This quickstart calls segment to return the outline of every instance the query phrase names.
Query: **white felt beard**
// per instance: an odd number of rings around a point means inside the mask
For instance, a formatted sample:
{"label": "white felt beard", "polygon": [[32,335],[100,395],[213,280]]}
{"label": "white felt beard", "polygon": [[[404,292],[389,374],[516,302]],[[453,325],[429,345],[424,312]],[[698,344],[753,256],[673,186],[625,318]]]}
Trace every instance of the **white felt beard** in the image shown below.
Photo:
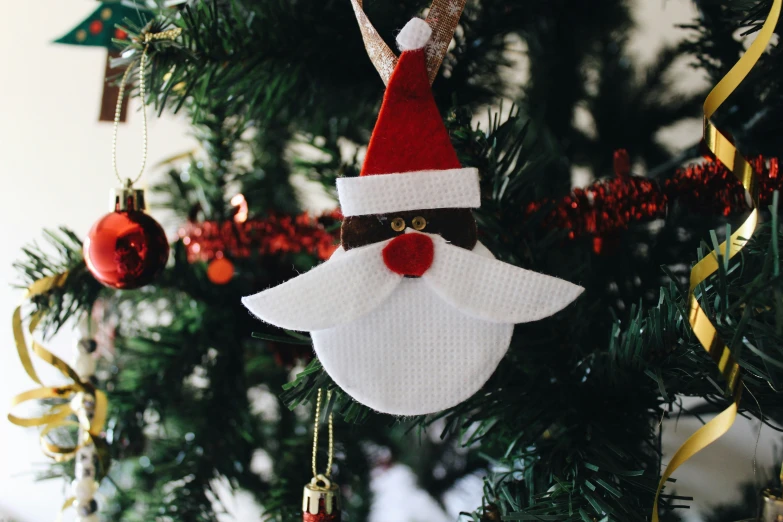
{"label": "white felt beard", "polygon": [[[439,411],[460,403],[471,396],[487,381],[508,349],[513,332],[514,324],[494,323],[468,316],[438,297],[422,278],[414,279],[403,279],[387,299],[373,310],[352,322],[336,327],[312,332],[313,343],[320,361],[338,385],[358,401],[380,412],[399,415],[416,415]],[[492,257],[488,250],[479,243],[474,252]]]}
{"label": "white felt beard", "polygon": [[[260,319],[283,328],[311,332],[315,350],[324,367],[335,382],[357,401],[381,412],[399,415],[414,415],[431,413],[459,404],[480,389],[496,368],[509,346],[515,323],[533,321],[556,313],[576,298],[583,289],[571,283],[499,262],[480,242],[472,252],[450,245],[439,236],[429,235],[435,246],[434,262],[421,278],[411,279],[392,272],[384,265],[381,252],[389,240],[346,251],[340,248],[330,260],[310,271],[277,287],[243,299],[245,306]],[[340,304],[331,305],[336,297]]]}

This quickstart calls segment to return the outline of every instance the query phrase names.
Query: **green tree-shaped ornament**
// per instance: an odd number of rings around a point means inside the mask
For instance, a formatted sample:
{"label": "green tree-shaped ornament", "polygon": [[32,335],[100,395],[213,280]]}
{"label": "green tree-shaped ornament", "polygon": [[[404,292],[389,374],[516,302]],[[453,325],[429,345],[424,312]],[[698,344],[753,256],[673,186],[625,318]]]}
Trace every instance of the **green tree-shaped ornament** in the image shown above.
{"label": "green tree-shaped ornament", "polygon": [[[119,87],[109,82],[109,78],[114,74],[111,67],[111,60],[119,57],[119,50],[114,41],[128,39],[128,34],[118,26],[122,26],[126,20],[131,20],[143,26],[150,17],[151,11],[135,5],[130,5],[121,1],[100,2],[100,6],[69,32],[55,41],[55,43],[86,46],[103,47],[108,50],[107,54],[99,121],[113,121],[116,103],[119,92]],[[127,104],[123,104],[121,115],[121,121],[126,121]]]}

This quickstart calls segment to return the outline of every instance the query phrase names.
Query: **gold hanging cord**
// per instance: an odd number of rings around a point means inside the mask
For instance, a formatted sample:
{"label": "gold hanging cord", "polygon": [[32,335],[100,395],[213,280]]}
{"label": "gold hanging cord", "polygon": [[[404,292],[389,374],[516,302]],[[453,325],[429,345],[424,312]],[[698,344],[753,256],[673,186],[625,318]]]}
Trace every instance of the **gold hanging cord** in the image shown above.
{"label": "gold hanging cord", "polygon": [[119,125],[121,120],[121,112],[127,80],[136,63],[136,59],[130,63],[126,69],[121,80],[115,111],[112,142],[112,164],[115,175],[121,184],[134,185],[142,176],[146,166],[148,150],[148,138],[146,108],[146,92],[145,77],[148,52],[151,42],[165,40],[174,40],[179,37],[182,32],[182,28],[175,28],[157,33],[145,33],[143,41],[145,46],[139,60],[139,89],[142,102],[142,147],[141,164],[139,172],[134,179],[122,180],[117,164],[117,142]]}
{"label": "gold hanging cord", "polygon": [[[330,476],[333,463],[334,448],[333,425],[333,417],[331,411],[328,416],[328,459],[325,472],[322,474],[317,473],[317,454],[319,435],[320,414],[321,410],[322,389],[318,388],[314,426],[312,458],[312,470],[314,478],[319,479],[323,476],[328,478]],[[327,391],[326,406],[328,407],[332,395],[332,391]]]}

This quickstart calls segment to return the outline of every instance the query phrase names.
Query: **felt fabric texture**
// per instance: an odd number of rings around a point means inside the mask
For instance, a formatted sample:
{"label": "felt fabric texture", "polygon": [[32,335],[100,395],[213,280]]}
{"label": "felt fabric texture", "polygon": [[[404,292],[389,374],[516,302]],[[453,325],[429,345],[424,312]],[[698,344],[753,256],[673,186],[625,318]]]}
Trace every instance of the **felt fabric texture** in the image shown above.
{"label": "felt fabric texture", "polygon": [[[369,144],[364,164],[360,176],[430,170],[459,169],[461,166],[433,97],[427,73],[424,49],[402,52],[395,69],[390,78],[376,125]],[[427,204],[411,208],[434,208]],[[374,212],[384,212],[402,209],[387,209]],[[458,205],[462,207],[471,205]]]}
{"label": "felt fabric texture", "polygon": [[496,323],[523,323],[539,320],[557,313],[571,303],[583,292],[583,288],[561,279],[534,272],[450,246],[442,238],[436,237],[434,262],[422,278],[434,292],[450,305],[473,317]]}
{"label": "felt fabric texture", "polygon": [[[584,289],[566,281],[520,268],[495,260],[491,253],[480,243],[471,251],[451,245],[438,235],[408,231],[394,239],[349,250],[339,248],[327,262],[283,284],[243,299],[245,306],[260,319],[283,328],[302,331],[326,329],[356,321],[388,300],[402,280],[406,262],[415,274],[431,261],[430,267],[421,273],[421,279],[433,294],[446,304],[466,316],[493,323],[513,324],[538,320],[558,312],[578,297]],[[387,249],[398,250],[398,273],[387,266]],[[340,296],[340,306],[324,306],[323,303],[334,300],[334,296]],[[426,241],[435,246],[432,259],[426,249]],[[396,242],[401,242],[399,248],[389,247]]]}
{"label": "felt fabric texture", "polygon": [[[358,321],[329,329],[312,332],[314,348],[325,369],[338,385],[357,401],[379,412],[403,416],[425,414],[440,411],[460,403],[478,391],[492,374],[507,350],[513,333],[513,325],[492,323],[470,317],[450,306],[431,291],[423,279],[404,279],[386,301]],[[479,243],[474,251],[480,255],[492,255]]]}
{"label": "felt fabric texture", "polygon": [[419,233],[406,233],[395,238],[386,244],[382,252],[384,262],[388,269],[395,273],[406,276],[419,277],[423,275],[433,263],[434,251],[433,241],[426,235]]}
{"label": "felt fabric texture", "polygon": [[409,51],[424,48],[432,36],[432,29],[425,20],[418,18],[412,18],[403,28],[398,35],[396,39],[398,47],[401,51]]}
{"label": "felt fabric texture", "polygon": [[427,224],[422,231],[426,233],[439,235],[452,245],[471,250],[476,246],[477,238],[477,227],[476,222],[470,209],[427,209],[366,216],[352,216],[344,219],[341,228],[341,239],[342,247],[346,250],[390,239],[405,232],[394,231],[391,227],[392,220],[396,218],[402,218],[410,228],[414,218],[421,217],[425,219]]}
{"label": "felt fabric texture", "polygon": [[[277,287],[244,299],[243,303],[259,318],[281,327],[311,332],[315,351],[330,376],[356,400],[379,411],[401,415],[425,414],[454,406],[478,390],[495,369],[509,345],[514,323],[535,320],[556,312],[577,297],[582,289],[567,282],[499,262],[480,242],[472,251],[452,245],[438,235],[406,231],[405,235],[347,251],[340,247],[330,260],[307,273]],[[421,241],[407,238],[427,238],[434,246],[432,265],[419,278],[411,279],[390,270],[384,262],[384,250],[397,241]],[[340,296],[339,306],[323,306],[335,297]]]}
{"label": "felt fabric texture", "polygon": [[[309,331],[327,328],[354,321],[383,302],[403,278],[386,268],[381,253],[386,243],[378,243],[346,252],[339,249],[330,260],[299,276],[275,287],[242,299],[242,303],[260,320],[288,330]],[[337,297],[340,305],[330,307]]]}
{"label": "felt fabric texture", "polygon": [[481,199],[478,170],[474,168],[433,170],[355,177],[337,178],[338,193],[342,214],[347,217],[360,215],[383,214],[391,212],[421,209],[450,208],[480,208]]}

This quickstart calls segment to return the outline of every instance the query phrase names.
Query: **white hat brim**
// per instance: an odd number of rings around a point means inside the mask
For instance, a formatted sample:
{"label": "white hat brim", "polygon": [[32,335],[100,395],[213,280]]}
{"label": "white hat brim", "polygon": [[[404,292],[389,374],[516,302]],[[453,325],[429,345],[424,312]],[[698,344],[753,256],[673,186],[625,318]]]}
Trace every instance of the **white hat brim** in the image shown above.
{"label": "white hat brim", "polygon": [[481,200],[478,171],[475,167],[443,170],[430,170],[401,173],[372,175],[337,179],[337,187],[342,214],[346,217],[363,215],[382,214],[412,210],[446,208],[480,208]]}

